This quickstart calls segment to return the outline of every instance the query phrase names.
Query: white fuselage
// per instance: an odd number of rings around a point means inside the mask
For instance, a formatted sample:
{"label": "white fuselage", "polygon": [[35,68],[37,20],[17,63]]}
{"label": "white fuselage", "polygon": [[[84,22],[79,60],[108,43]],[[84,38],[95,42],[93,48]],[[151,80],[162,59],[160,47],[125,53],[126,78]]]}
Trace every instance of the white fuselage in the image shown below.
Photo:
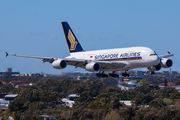
{"label": "white fuselage", "polygon": [[130,47],[128,48],[107,49],[103,50],[87,51],[71,53],[71,55],[65,58],[86,59],[84,60],[95,61],[114,61],[123,63],[127,64],[125,67],[121,68],[112,68],[102,70],[104,71],[117,71],[128,70],[141,67],[150,67],[158,65],[160,63],[160,59],[157,55],[152,49],[145,47]]}

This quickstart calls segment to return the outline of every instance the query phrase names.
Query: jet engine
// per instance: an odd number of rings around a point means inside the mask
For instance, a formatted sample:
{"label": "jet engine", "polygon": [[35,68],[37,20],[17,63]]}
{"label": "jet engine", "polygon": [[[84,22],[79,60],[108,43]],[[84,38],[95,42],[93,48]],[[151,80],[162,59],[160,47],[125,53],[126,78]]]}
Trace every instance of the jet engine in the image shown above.
{"label": "jet engine", "polygon": [[88,63],[85,67],[86,70],[92,72],[99,71],[100,69],[100,65],[98,63],[90,62],[92,63]]}
{"label": "jet engine", "polygon": [[159,71],[161,68],[161,64],[159,64],[157,65],[152,67],[148,67],[147,66],[148,70],[153,71]]}
{"label": "jet engine", "polygon": [[57,59],[59,60],[55,60],[52,64],[53,68],[60,69],[62,69],[66,67],[67,65],[65,60]]}
{"label": "jet engine", "polygon": [[160,63],[162,68],[167,68],[171,67],[173,63],[171,59],[163,58],[162,58]]}

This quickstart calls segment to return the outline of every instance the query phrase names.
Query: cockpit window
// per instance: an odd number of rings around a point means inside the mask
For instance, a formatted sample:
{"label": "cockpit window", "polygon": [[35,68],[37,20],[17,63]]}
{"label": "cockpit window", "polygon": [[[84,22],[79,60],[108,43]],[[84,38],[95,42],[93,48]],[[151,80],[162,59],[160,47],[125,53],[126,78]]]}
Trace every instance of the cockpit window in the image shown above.
{"label": "cockpit window", "polygon": [[155,50],[153,54],[150,54],[150,56],[157,56],[156,51],[155,53]]}
{"label": "cockpit window", "polygon": [[150,56],[156,56],[158,54],[150,54]]}
{"label": "cockpit window", "polygon": [[150,56],[157,56],[157,54],[155,52],[154,54],[150,54]]}

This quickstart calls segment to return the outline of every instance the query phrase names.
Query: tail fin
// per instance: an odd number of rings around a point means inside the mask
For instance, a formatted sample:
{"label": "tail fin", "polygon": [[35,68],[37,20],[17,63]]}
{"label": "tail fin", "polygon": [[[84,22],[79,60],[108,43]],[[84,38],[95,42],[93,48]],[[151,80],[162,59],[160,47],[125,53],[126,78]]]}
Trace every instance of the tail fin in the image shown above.
{"label": "tail fin", "polygon": [[70,53],[77,52],[79,52],[84,51],[77,39],[72,30],[67,22],[61,22],[64,33],[66,40],[69,50]]}

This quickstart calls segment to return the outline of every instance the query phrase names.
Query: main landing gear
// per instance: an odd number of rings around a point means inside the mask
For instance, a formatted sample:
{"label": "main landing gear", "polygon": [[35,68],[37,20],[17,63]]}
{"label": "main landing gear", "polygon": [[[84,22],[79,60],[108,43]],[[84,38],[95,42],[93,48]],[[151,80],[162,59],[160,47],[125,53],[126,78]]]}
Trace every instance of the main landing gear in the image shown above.
{"label": "main landing gear", "polygon": [[[100,73],[96,73],[96,75],[97,77],[108,78],[108,75],[103,73],[105,72],[103,71],[102,73],[98,72]],[[116,75],[114,71],[111,73],[109,73],[109,76],[116,78],[119,78],[119,75],[117,73]]]}
{"label": "main landing gear", "polygon": [[104,74],[104,70],[102,73],[98,72],[100,73],[96,73],[96,76],[100,78],[100,77],[104,78],[108,78],[108,75]]}
{"label": "main landing gear", "polygon": [[111,73],[109,73],[109,76],[116,78],[119,78],[119,75],[114,73],[116,72],[114,71]]}
{"label": "main landing gear", "polygon": [[[96,72],[96,76],[100,78],[100,77],[104,78],[108,78],[108,75],[103,72],[105,71],[97,73]],[[116,71],[111,72],[113,73],[109,73],[109,75],[110,77],[119,78],[119,75],[114,72]],[[122,73],[122,76],[127,77],[131,76],[128,74],[127,74],[126,70],[125,73]]]}
{"label": "main landing gear", "polygon": [[128,74],[127,74],[126,70],[125,73],[122,73],[122,76],[127,77],[131,76]]}

